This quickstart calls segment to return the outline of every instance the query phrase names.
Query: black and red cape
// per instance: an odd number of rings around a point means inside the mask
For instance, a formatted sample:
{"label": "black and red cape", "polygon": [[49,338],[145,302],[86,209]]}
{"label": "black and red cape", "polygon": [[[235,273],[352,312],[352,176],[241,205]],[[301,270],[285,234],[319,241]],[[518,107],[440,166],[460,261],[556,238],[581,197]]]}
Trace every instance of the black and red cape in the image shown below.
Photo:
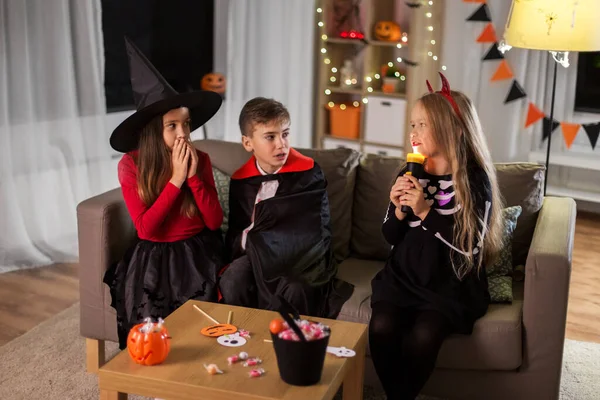
{"label": "black and red cape", "polygon": [[[258,294],[258,307],[269,309],[275,295],[288,282],[301,282],[317,298],[310,302],[308,315],[335,318],[338,314],[343,304],[352,294],[353,286],[336,278],[337,268],[332,252],[329,202],[326,190],[327,182],[321,168],[314,160],[291,149],[285,164],[277,174],[263,175],[258,170],[254,156],[231,177],[229,198],[230,202],[229,227],[226,237],[226,247],[232,261],[246,253],[251,264]],[[279,180],[279,185],[274,197],[255,204],[255,200],[262,183],[271,180]],[[254,225],[247,235],[245,251],[241,246],[242,231],[251,224],[254,210]]]}

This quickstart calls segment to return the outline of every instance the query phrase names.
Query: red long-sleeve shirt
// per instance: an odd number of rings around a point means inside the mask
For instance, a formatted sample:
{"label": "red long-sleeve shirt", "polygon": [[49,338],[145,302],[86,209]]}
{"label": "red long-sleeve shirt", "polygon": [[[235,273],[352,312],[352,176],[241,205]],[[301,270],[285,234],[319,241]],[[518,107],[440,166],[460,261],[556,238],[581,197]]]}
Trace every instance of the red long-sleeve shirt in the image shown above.
{"label": "red long-sleeve shirt", "polygon": [[137,184],[137,169],[134,159],[138,150],[124,155],[118,164],[118,176],[125,202],[140,239],[158,242],[171,242],[185,239],[193,236],[206,227],[212,230],[216,230],[222,225],[223,215],[215,186],[210,159],[207,154],[197,150],[198,158],[197,174],[187,179],[184,184],[190,188],[199,210],[199,215],[189,218],[181,214],[181,207],[184,197],[180,188],[168,182],[154,203],[148,207],[139,196]]}

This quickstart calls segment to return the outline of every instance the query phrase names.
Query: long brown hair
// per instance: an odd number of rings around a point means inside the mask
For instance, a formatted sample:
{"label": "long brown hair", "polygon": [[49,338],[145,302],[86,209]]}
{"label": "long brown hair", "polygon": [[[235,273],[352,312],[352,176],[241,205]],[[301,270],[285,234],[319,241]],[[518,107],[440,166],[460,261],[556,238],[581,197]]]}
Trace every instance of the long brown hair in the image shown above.
{"label": "long brown hair", "polygon": [[[478,273],[482,265],[490,265],[496,257],[502,245],[501,222],[502,203],[497,182],[496,173],[476,109],[468,97],[457,91],[452,91],[451,94],[458,106],[462,119],[458,117],[447,99],[437,93],[426,94],[419,100],[427,112],[438,151],[450,163],[457,204],[462,207],[455,215],[454,240],[455,246],[467,254],[462,257],[452,257],[452,264],[457,277],[462,280],[475,266]],[[474,201],[471,195],[472,190],[478,190],[482,188],[471,188],[467,168],[473,166],[481,168],[488,177],[491,189],[492,203],[489,218],[489,227],[483,239],[483,254],[479,258],[477,265],[474,265],[473,256],[474,245],[481,240],[481,223],[475,209]]]}
{"label": "long brown hair", "polygon": [[[163,136],[163,116],[161,115],[152,119],[141,131],[139,143],[139,151],[135,160],[138,171],[137,179],[138,193],[143,202],[149,207],[154,203],[170,179],[172,175],[171,153],[164,141]],[[192,193],[185,184],[182,188],[184,198],[181,208],[181,214],[189,218],[198,214],[199,212]]]}

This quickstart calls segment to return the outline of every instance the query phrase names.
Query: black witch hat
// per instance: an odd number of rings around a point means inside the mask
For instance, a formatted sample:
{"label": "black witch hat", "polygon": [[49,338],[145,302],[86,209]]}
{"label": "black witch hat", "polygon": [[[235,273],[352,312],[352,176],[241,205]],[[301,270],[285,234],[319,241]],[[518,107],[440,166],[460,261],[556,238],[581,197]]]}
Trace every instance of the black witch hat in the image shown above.
{"label": "black witch hat", "polygon": [[125,42],[129,59],[131,82],[137,111],[121,123],[113,132],[110,138],[110,144],[112,148],[120,152],[128,152],[137,148],[141,130],[154,117],[164,114],[172,109],[183,107],[188,107],[190,114],[192,131],[202,126],[214,116],[222,104],[222,99],[220,95],[211,91],[197,91],[186,93],[177,93],[169,84],[130,39],[126,37]]}

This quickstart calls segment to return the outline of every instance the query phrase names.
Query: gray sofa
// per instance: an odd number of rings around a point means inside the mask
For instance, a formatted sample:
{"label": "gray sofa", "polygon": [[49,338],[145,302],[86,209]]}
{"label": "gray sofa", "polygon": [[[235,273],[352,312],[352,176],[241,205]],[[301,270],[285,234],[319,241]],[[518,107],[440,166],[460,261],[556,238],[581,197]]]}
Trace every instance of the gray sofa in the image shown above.
{"label": "gray sofa", "polygon": [[[525,280],[513,283],[513,304],[492,304],[485,316],[476,322],[472,336],[452,336],[443,344],[435,370],[423,393],[450,399],[557,399],[559,391],[576,212],[575,202],[569,198],[542,197],[544,168],[534,163],[496,164],[500,187],[507,205],[520,205],[524,208],[512,241],[514,265],[525,264]],[[355,293],[344,306],[338,318],[367,324],[370,317],[371,279],[383,266],[389,250],[380,230],[387,204],[389,188],[402,160],[397,158],[361,154],[350,149],[318,150],[299,150],[317,160],[327,177],[332,217],[334,253],[340,262],[339,276],[355,285]],[[110,295],[102,280],[104,272],[112,263],[118,261],[135,236],[135,231],[118,188],[82,202],[77,207],[80,257],[81,335],[87,338],[87,368],[94,372],[104,361],[104,340],[117,341],[115,313],[110,306]],[[194,144],[210,155],[213,166],[229,175],[247,160],[248,155],[239,144],[204,140]],[[366,384],[378,385],[368,353],[366,359]]]}

